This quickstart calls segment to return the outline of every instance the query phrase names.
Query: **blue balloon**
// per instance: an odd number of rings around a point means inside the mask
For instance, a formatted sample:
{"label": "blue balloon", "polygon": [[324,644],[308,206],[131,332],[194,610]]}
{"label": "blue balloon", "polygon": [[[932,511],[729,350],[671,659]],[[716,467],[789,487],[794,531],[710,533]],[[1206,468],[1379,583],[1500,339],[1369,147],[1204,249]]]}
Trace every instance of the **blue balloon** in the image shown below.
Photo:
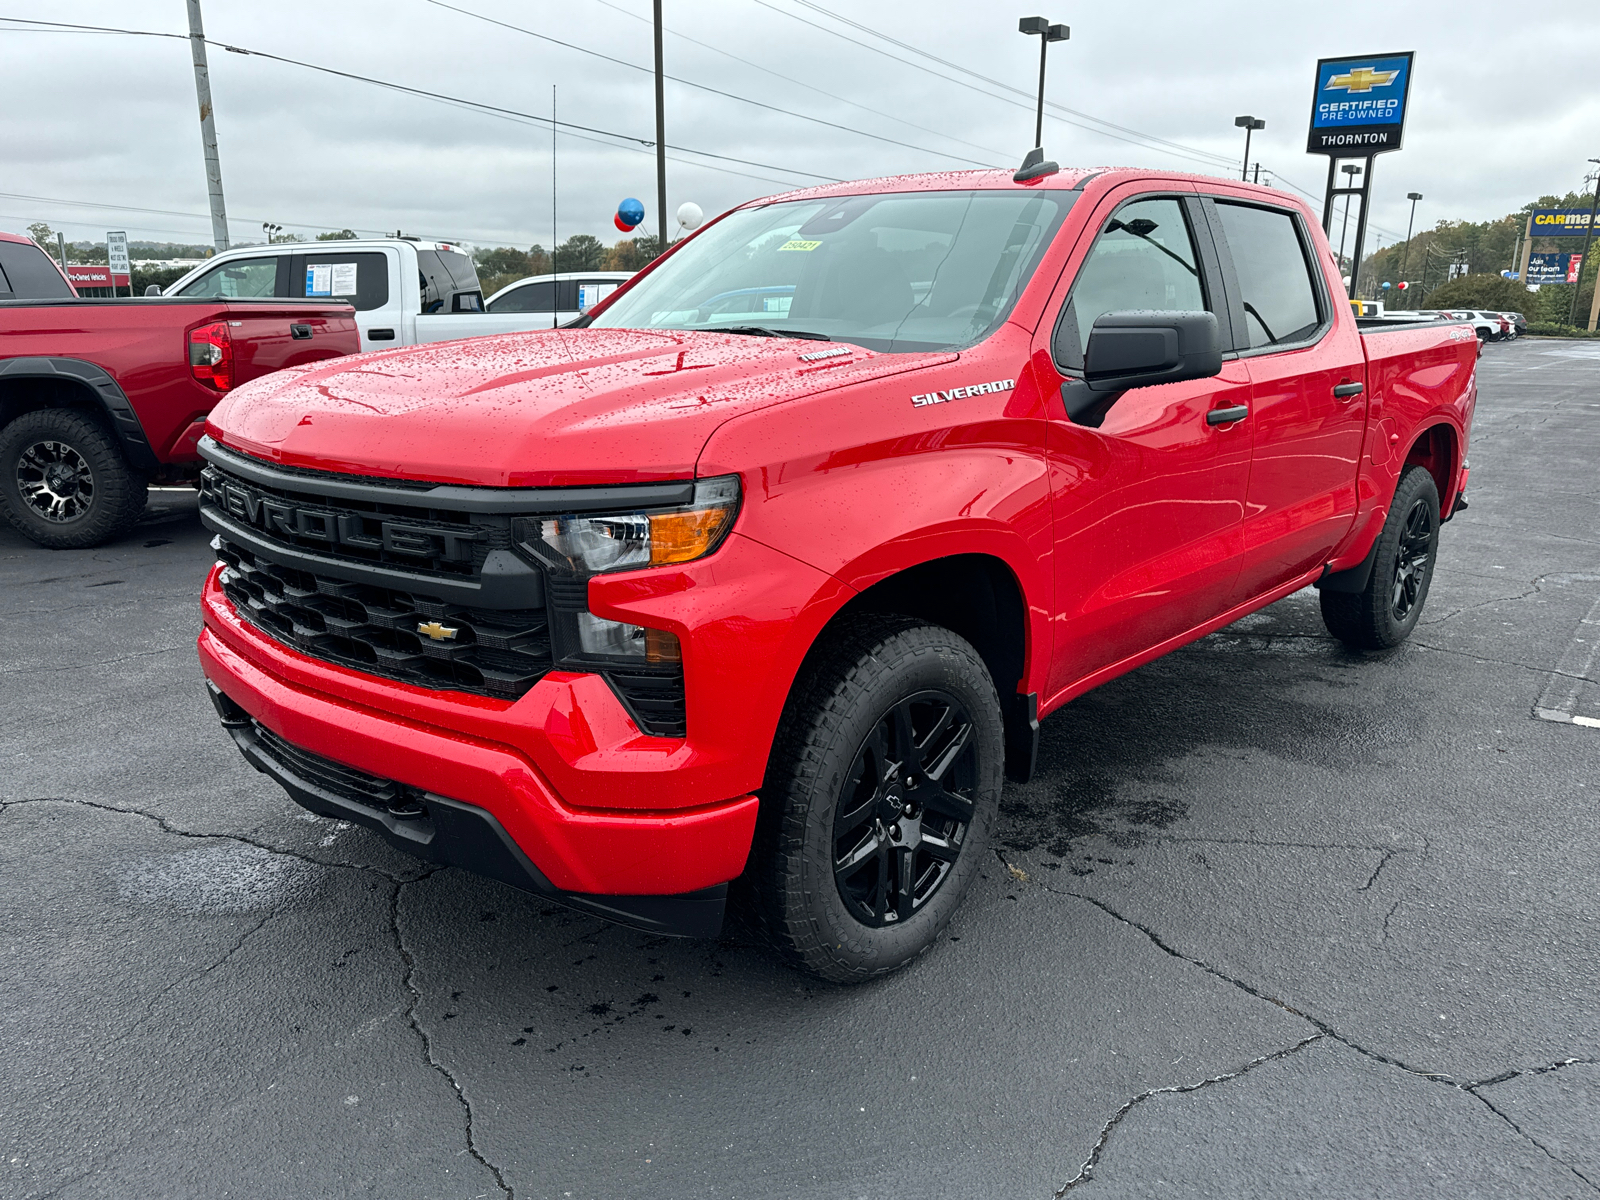
{"label": "blue balloon", "polygon": [[644,206],[638,199],[628,198],[622,201],[618,208],[617,213],[622,222],[630,226],[636,226],[644,221],[645,211]]}

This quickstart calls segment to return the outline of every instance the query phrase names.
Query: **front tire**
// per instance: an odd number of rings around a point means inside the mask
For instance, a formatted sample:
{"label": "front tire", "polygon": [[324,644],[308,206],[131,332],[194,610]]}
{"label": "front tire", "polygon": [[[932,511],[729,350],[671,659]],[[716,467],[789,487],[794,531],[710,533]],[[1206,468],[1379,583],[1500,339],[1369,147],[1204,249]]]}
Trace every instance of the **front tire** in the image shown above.
{"label": "front tire", "polygon": [[750,875],[761,924],[781,953],[797,966],[832,982],[857,982],[898,969],[930,947],[950,920],[984,858],[1002,784],[1004,744],[1002,713],[991,676],[974,647],[948,630],[901,617],[869,617],[844,627],[827,655],[810,666],[786,712],[762,792],[763,809]]}
{"label": "front tire", "polygon": [[25,413],[0,431],[0,506],[10,524],[41,547],[74,549],[93,547],[131,528],[146,506],[147,482],[132,471],[112,435],[96,419],[67,409],[44,409]]}
{"label": "front tire", "polygon": [[1332,635],[1353,649],[1370,650],[1388,649],[1402,642],[1415,629],[1427,597],[1436,560],[1440,528],[1440,503],[1435,480],[1426,468],[1415,464],[1404,472],[1378,541],[1372,572],[1364,591],[1357,593],[1320,590],[1320,604],[1325,626]]}

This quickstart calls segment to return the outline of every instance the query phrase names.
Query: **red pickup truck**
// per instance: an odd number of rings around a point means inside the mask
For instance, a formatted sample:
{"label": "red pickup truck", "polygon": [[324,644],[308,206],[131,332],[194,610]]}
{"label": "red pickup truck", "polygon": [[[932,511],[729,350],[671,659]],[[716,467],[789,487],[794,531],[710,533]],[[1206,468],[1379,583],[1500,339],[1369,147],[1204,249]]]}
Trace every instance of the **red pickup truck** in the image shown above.
{"label": "red pickup truck", "polygon": [[1133,170],[1061,171],[1024,178],[987,170],[841,184],[742,205],[677,246],[586,318],[558,331],[387,351],[277,377],[232,393],[210,415],[201,511],[220,560],[204,586],[200,657],[219,715],[247,758],[312,811],[364,823],[415,854],[468,867],[591,913],[663,933],[715,934],[732,891],[791,960],[828,979],[857,980],[897,967],[933,943],[985,858],[1003,779],[1032,771],[1040,718],[1087,690],[1312,583],[1331,631],[1353,647],[1392,647],[1413,629],[1428,593],[1442,520],[1463,506],[1478,343],[1470,328],[1445,324],[1358,331],[1325,239],[1307,208],[1282,192],[1212,179]]}
{"label": "red pickup truck", "polygon": [[0,513],[26,537],[51,548],[81,548],[98,544],[132,526],[144,508],[148,483],[193,478],[199,469],[196,447],[208,411],[229,388],[281,368],[310,363],[359,350],[354,309],[345,303],[297,300],[239,301],[222,295],[175,299],[80,299],[55,264],[30,239],[0,232]]}

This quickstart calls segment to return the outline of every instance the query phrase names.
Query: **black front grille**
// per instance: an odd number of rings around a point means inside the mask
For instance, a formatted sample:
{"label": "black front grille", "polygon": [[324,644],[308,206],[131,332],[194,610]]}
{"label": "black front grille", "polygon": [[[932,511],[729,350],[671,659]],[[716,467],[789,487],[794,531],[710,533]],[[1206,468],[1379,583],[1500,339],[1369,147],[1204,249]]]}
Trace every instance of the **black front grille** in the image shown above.
{"label": "black front grille", "polygon": [[225,567],[219,583],[240,615],[279,641],[312,656],[379,676],[425,687],[461,690],[513,700],[528,691],[552,666],[548,623],[545,609],[485,610],[468,608],[422,594],[335,579],[260,560],[252,552],[218,537],[212,543]]}
{"label": "black front grille", "polygon": [[455,579],[471,578],[479,571],[490,551],[511,547],[511,518],[501,515],[462,512],[425,506],[396,486],[392,503],[314,495],[246,480],[213,462],[201,471],[202,502],[276,546],[352,565],[378,565],[416,574]]}

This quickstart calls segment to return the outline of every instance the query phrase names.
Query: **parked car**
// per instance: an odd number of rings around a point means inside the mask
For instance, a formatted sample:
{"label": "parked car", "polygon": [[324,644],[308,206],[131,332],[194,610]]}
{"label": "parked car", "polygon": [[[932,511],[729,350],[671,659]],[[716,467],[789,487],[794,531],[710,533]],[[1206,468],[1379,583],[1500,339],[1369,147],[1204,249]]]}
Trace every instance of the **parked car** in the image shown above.
{"label": "parked car", "polygon": [[490,296],[485,306],[490,313],[545,313],[545,326],[564,324],[587,313],[633,276],[634,272],[596,271],[561,273],[530,277],[513,282]]}
{"label": "parked car", "polygon": [[658,934],[716,934],[731,890],[790,961],[827,979],[856,982],[900,967],[932,945],[989,857],[1003,773],[1024,781],[1034,769],[1041,718],[1086,691],[1308,585],[1319,585],[1326,628],[1353,648],[1392,648],[1417,626],[1447,520],[1464,507],[1478,346],[1469,325],[1380,323],[1359,331],[1317,216],[1285,192],[1209,177],[1117,169],[955,172],[833,185],[742,205],[680,243],[558,337],[508,337],[329,364],[239,389],[212,413],[201,515],[219,555],[203,589],[199,658],[222,722],[247,759],[311,811],[366,825],[396,846]]}
{"label": "parked car", "polygon": [[346,303],[309,300],[185,298],[167,299],[78,299],[51,260],[28,240],[0,235],[0,266],[8,291],[0,294],[0,514],[37,544],[57,548],[91,547],[127,529],[143,511],[148,484],[199,478],[198,444],[208,412],[231,388],[283,368],[305,366],[358,349],[354,310]]}
{"label": "parked car", "polygon": [[1519,312],[1500,312],[1496,314],[1510,323],[1510,334],[1513,338],[1525,335],[1527,330],[1527,322],[1525,316]]}
{"label": "parked car", "polygon": [[1497,315],[1475,310],[1452,310],[1444,314],[1452,320],[1468,322],[1481,342],[1500,341],[1506,337],[1509,329],[1509,323]]}
{"label": "parked car", "polygon": [[57,263],[29,237],[0,231],[0,301],[66,298],[76,296],[76,291]]}
{"label": "parked car", "polygon": [[172,284],[164,294],[177,296],[311,298],[341,299],[354,305],[363,350],[443,341],[484,335],[549,328],[549,317],[529,312],[486,312],[474,261],[461,247],[448,243],[396,238],[243,247],[220,254]]}

